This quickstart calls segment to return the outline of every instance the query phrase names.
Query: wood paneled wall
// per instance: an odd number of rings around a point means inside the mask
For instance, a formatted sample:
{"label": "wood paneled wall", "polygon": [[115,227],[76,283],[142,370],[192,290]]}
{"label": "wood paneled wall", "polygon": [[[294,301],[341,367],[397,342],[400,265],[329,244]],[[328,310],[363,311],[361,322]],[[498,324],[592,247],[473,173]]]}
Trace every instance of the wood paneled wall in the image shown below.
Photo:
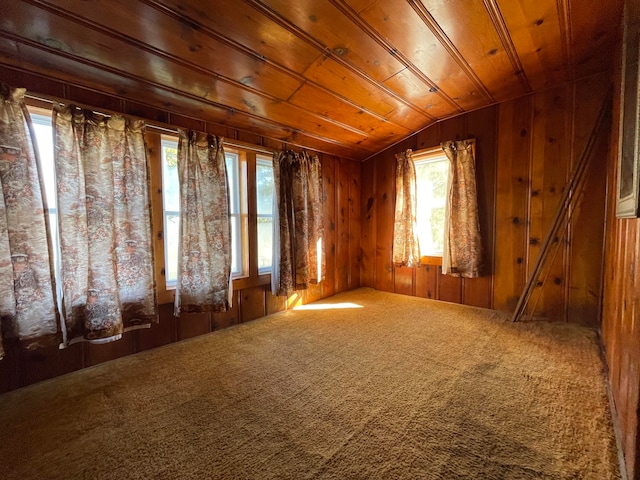
{"label": "wood paneled wall", "polygon": [[[582,154],[610,84],[610,75],[600,75],[550,89],[443,121],[418,133],[406,140],[364,162],[362,172],[362,259],[361,284],[382,290],[507,311],[513,311],[557,208],[557,204],[574,165]],[[395,186],[395,153],[410,148],[414,150],[435,146],[444,140],[475,138],[480,217],[486,260],[486,275],[477,279],[465,279],[442,275],[439,267],[397,268],[392,265],[392,244]],[[594,327],[599,325],[605,205],[606,151],[609,134],[607,130],[601,134],[587,184],[588,194],[581,197],[566,236],[559,240],[559,248],[543,286],[536,288],[532,300],[536,305],[534,315],[552,320],[575,322]]]}
{"label": "wood paneled wall", "polygon": [[[602,336],[609,373],[609,380],[614,407],[614,420],[618,428],[628,479],[640,478],[640,452],[638,448],[639,435],[638,426],[640,377],[640,219],[618,219],[615,215],[615,206],[617,182],[617,166],[619,150],[618,142],[620,129],[619,120],[621,102],[620,97],[620,67],[614,77],[613,128],[611,134],[611,146],[608,158],[608,198],[604,276],[604,287]],[[621,65],[621,48],[619,48],[617,65]]]}
{"label": "wood paneled wall", "polygon": [[[127,332],[120,341],[99,345],[79,343],[62,350],[54,347],[28,351],[13,343],[7,345],[7,355],[0,363],[0,393],[120,357],[200,335],[222,328],[256,319],[294,305],[316,300],[360,286],[360,163],[326,154],[321,155],[324,197],[324,214],[326,269],[326,279],[309,290],[297,293],[288,299],[271,296],[269,285],[258,279],[237,282],[244,288],[236,289],[232,308],[223,314],[184,314],[177,318],[173,316],[172,304],[159,305],[160,321],[149,328]],[[63,99],[106,111],[119,112],[157,122],[209,132],[229,138],[277,150],[291,146],[246,132],[184,116],[170,110],[164,111],[103,93],[78,88],[39,76],[0,66],[0,79],[13,86],[25,87],[32,94]]]}

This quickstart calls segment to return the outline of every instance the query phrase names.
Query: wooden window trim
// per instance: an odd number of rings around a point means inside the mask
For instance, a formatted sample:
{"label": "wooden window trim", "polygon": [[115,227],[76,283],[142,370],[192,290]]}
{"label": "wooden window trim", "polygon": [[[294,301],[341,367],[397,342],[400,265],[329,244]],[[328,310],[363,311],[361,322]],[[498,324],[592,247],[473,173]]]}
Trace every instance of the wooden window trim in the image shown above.
{"label": "wooden window trim", "polygon": [[442,264],[442,256],[421,256],[421,262],[419,262],[423,265],[428,265],[441,266]]}

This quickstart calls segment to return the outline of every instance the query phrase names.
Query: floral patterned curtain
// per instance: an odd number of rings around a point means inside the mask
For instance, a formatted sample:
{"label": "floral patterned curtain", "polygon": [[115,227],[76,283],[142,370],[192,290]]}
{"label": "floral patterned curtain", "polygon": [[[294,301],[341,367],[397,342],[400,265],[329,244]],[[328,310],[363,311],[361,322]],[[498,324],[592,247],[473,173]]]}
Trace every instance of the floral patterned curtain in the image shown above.
{"label": "floral patterned curtain", "polygon": [[181,212],[180,217],[180,235],[178,277],[175,305],[175,315],[179,315],[181,311],[189,312],[226,311],[231,304],[232,293],[231,270],[231,226],[229,212],[229,196],[225,157],[222,139],[214,136],[196,132],[186,132],[181,130],[179,134],[178,161]]}
{"label": "floral patterned curtain", "polygon": [[98,343],[119,339],[125,330],[146,326],[157,320],[147,164],[142,122],[129,120],[119,115],[107,117],[74,106],[55,106],[53,113],[60,249],[60,272],[63,306],[65,343],[86,340]]}
{"label": "floral patterned curtain", "polygon": [[274,244],[279,245],[279,250],[274,252],[274,267],[272,271],[272,291],[274,295],[289,295],[295,290],[303,290],[308,288],[310,283],[318,283],[324,279],[325,263],[323,239],[322,190],[321,163],[317,156],[310,156],[305,150],[299,154],[291,151],[275,153],[273,163],[276,200],[278,206],[277,217],[274,221]]}
{"label": "floral patterned curtain", "polygon": [[416,176],[415,167],[412,157],[411,149],[396,155],[397,162],[396,175],[396,193],[393,246],[393,263],[397,266],[415,267],[420,265],[420,252],[416,224],[417,201],[416,196]]}
{"label": "floral patterned curtain", "polygon": [[449,160],[450,164],[447,189],[448,194],[445,218],[445,237],[442,264],[442,274],[471,278],[480,277],[484,262],[479,222],[475,166],[474,149],[474,143],[471,139],[464,141],[448,141],[441,144],[442,148]]}
{"label": "floral patterned curtain", "polygon": [[[2,329],[7,336],[17,337],[31,347],[57,338],[58,326],[53,271],[47,229],[48,216],[41,171],[31,139],[31,121],[24,102],[25,88],[12,89],[3,84],[0,88],[0,315],[2,319]],[[4,357],[0,332],[0,358]]]}

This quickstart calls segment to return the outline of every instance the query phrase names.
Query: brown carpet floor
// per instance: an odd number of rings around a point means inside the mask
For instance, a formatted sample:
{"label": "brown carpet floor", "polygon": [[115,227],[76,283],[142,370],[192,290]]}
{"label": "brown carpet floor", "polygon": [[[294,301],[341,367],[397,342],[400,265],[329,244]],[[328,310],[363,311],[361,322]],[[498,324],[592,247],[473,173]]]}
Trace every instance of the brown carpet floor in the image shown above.
{"label": "brown carpet floor", "polygon": [[[137,354],[0,396],[0,479],[127,479],[132,478],[295,479],[619,479],[615,445],[596,333],[573,325],[540,323],[512,324],[500,313],[359,288],[319,302],[336,308],[289,311],[176,344]],[[362,308],[343,308],[346,301]]]}

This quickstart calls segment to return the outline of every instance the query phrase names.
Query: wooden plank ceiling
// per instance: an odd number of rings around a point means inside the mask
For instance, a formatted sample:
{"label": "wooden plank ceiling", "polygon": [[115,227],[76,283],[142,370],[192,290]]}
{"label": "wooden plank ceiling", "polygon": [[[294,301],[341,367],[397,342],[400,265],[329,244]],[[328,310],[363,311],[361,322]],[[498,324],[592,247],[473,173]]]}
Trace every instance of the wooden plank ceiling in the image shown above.
{"label": "wooden plank ceiling", "polygon": [[444,118],[609,68],[619,29],[622,0],[413,0],[154,0],[1,0],[0,33],[0,63],[83,87],[100,90],[127,99],[346,158],[363,159]]}

